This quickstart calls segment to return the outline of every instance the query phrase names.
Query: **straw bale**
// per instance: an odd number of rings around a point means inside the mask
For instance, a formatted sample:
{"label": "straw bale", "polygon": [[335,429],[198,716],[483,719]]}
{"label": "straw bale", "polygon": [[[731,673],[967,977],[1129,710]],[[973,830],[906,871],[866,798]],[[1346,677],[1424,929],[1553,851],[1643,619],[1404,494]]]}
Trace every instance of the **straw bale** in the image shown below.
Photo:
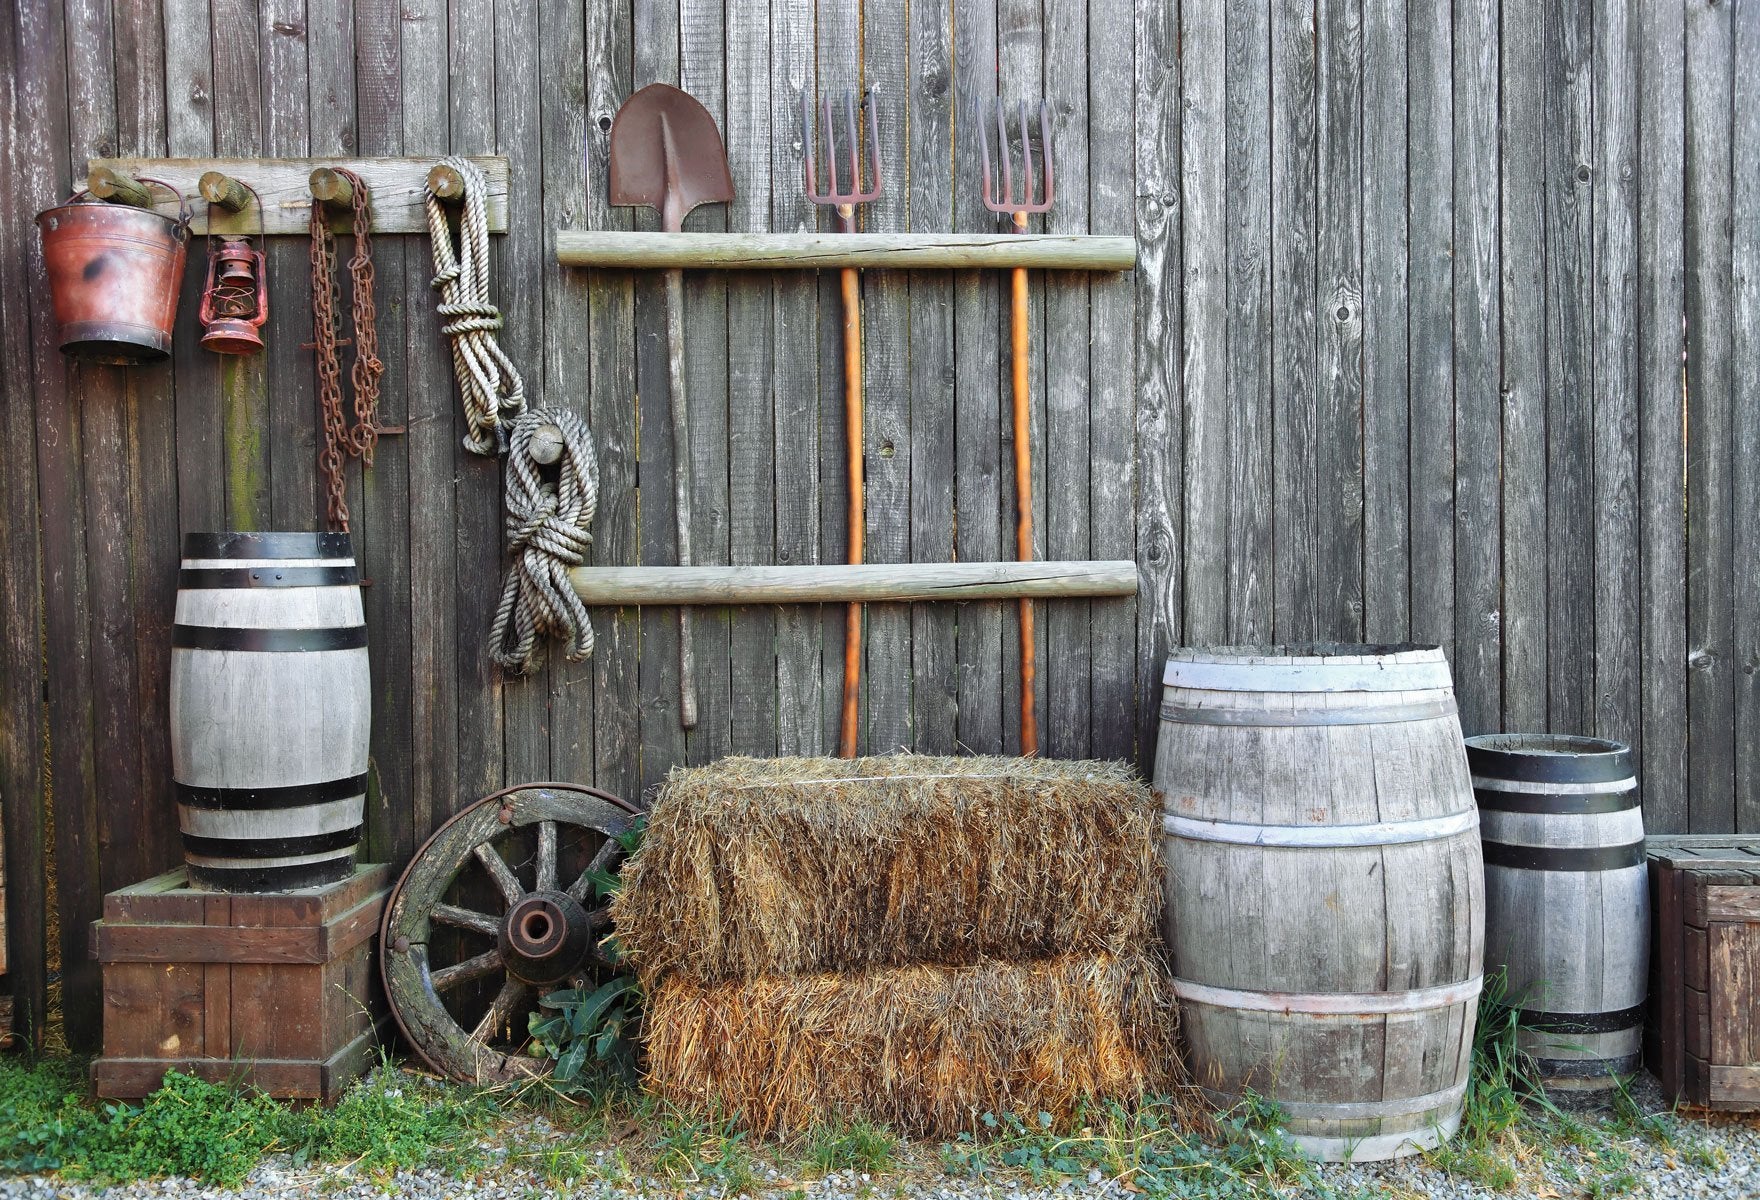
{"label": "straw bale", "polygon": [[984,1113],[1017,1113],[1031,1124],[1042,1111],[1064,1121],[1084,1098],[1122,1100],[1167,1093],[1184,1081],[1176,1041],[1177,1017],[1165,966],[1152,954],[1069,956],[1022,965],[988,961],[961,968],[917,966],[704,985],[669,979],[649,995],[645,1017],[649,1088],[676,1103],[734,1113],[758,1136],[794,1134],[833,1118],[878,1121],[905,1135],[947,1137],[975,1127]]}
{"label": "straw bale", "polygon": [[953,966],[993,958],[1017,961],[1071,954],[1129,953],[1154,944],[1160,903],[1159,811],[1146,786],[1124,764],[1011,758],[895,756],[851,760],[730,758],[706,767],[674,769],[657,797],[642,848],[623,872],[624,885],[614,909],[620,944],[645,986],[676,975],[703,984],[775,975],[932,963]]}

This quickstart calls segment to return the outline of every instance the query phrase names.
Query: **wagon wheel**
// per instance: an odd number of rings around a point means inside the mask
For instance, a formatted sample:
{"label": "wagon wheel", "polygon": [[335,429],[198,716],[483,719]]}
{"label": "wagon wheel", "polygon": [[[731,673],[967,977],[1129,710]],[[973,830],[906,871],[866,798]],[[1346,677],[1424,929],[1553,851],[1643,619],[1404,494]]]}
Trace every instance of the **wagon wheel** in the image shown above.
{"label": "wagon wheel", "polygon": [[438,1073],[469,1083],[495,1083],[549,1073],[551,1060],[523,1054],[527,1014],[543,993],[610,969],[601,944],[612,926],[608,906],[595,900],[595,877],[616,867],[624,852],[618,837],[631,829],[640,811],[621,799],[589,787],[563,783],[532,783],[496,792],[450,818],[419,850],[390,895],[381,927],[381,967],[392,1013],[412,1048]]}

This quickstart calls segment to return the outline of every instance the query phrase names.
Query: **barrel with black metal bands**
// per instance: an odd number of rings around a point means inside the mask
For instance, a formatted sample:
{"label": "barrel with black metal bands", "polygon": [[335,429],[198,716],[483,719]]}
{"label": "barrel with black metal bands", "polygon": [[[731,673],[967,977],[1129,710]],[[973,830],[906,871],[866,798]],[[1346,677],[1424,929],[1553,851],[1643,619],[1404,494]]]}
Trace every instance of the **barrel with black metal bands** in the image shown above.
{"label": "barrel with black metal bands", "polygon": [[1195,1081],[1219,1107],[1236,1103],[1249,1088],[1278,1102],[1296,1144],[1319,1158],[1367,1161],[1435,1147],[1459,1125],[1481,976],[1483,884],[1478,831],[1447,662],[1435,647],[1365,646],[1251,650],[1177,650],[1167,666],[1154,782],[1164,802],[1167,933]]}
{"label": "barrel with black metal bands", "polygon": [[1486,869],[1488,966],[1506,970],[1509,994],[1519,1011],[1521,1047],[1539,1061],[1542,1074],[1557,1086],[1612,1086],[1616,1076],[1635,1070],[1640,1056],[1648,961],[1648,901],[1642,818],[1630,750],[1616,741],[1560,735],[1502,734],[1468,738],[1466,745],[1483,832]]}
{"label": "barrel with black metal bands", "polygon": [[350,874],[358,847],[367,787],[370,687],[359,577],[346,533],[194,533],[186,536],[172,641],[171,716],[173,764],[186,860],[195,883],[229,891],[277,891],[332,882]]}

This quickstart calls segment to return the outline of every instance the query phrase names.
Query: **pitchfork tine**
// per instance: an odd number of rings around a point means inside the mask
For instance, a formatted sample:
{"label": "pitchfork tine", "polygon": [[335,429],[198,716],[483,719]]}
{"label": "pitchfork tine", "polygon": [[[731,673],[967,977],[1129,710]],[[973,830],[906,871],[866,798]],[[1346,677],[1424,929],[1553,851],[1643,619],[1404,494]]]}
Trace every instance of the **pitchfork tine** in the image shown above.
{"label": "pitchfork tine", "polygon": [[995,104],[995,113],[998,136],[998,150],[1002,172],[1002,186],[1001,191],[1004,203],[1010,205],[1014,204],[1014,196],[1012,180],[1012,160],[1006,123],[1006,106],[999,97]]}

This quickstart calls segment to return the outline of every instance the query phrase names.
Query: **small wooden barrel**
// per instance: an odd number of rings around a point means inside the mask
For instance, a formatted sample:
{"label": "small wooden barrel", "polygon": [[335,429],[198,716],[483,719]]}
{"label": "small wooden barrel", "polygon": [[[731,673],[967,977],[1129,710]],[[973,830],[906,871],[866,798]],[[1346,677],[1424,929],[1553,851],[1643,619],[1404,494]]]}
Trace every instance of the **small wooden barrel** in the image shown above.
{"label": "small wooden barrel", "polygon": [[1434,1147],[1458,1128],[1482,980],[1483,878],[1475,811],[1447,662],[1438,648],[1400,645],[1175,651],[1167,666],[1154,782],[1164,802],[1167,933],[1195,1081],[1220,1108],[1232,1105],[1250,1088],[1284,1108],[1294,1140],[1309,1154],[1326,1160],[1391,1158]]}
{"label": "small wooden barrel", "polygon": [[330,883],[350,875],[359,841],[367,783],[370,693],[366,636],[358,576],[347,533],[193,533],[186,536],[174,627],[170,693],[172,752],[186,860],[193,883],[226,891],[276,891]]}
{"label": "small wooden barrel", "polygon": [[1612,1087],[1615,1076],[1638,1070],[1647,987],[1649,912],[1644,833],[1630,751],[1619,742],[1559,735],[1501,734],[1470,738],[1465,743],[1482,824],[1487,900],[1487,965],[1507,968],[1509,998],[1520,1010],[1522,1048],[1535,1057],[1549,1085],[1563,1087]]}

